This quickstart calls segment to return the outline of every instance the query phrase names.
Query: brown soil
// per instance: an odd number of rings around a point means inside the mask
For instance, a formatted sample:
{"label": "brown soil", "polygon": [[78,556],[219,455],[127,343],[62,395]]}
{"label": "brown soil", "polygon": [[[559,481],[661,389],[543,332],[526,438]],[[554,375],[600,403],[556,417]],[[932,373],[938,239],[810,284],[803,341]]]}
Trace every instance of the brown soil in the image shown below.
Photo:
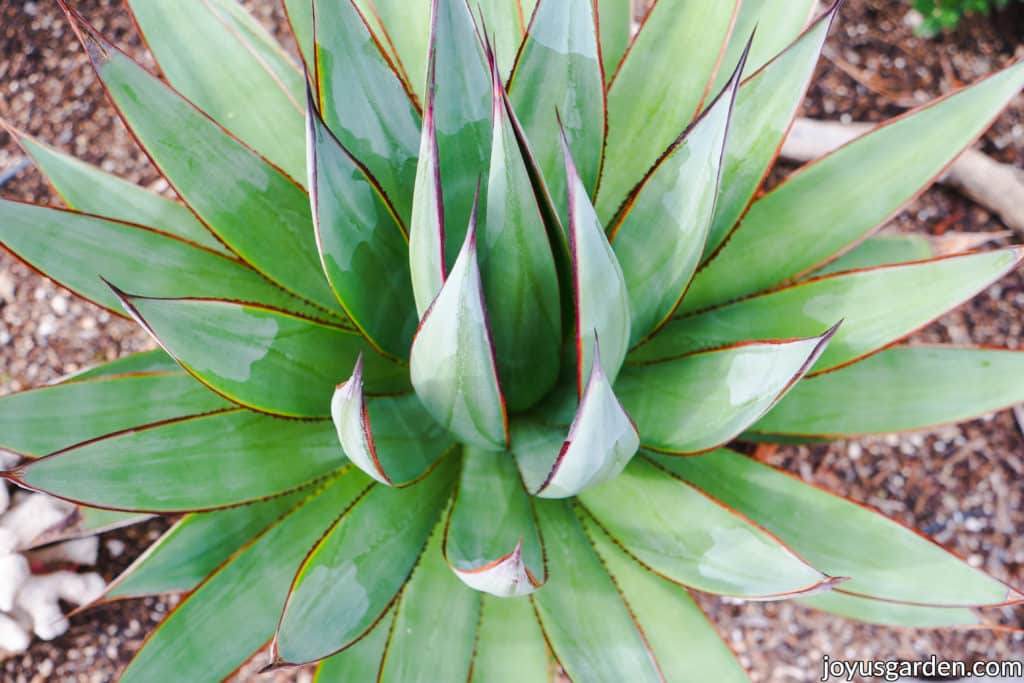
{"label": "brown soil", "polygon": [[[781,449],[770,461],[930,533],[973,563],[1018,586],[1024,584],[1024,502],[1020,483],[1024,472],[1024,440],[1010,413],[1006,413],[921,435],[869,439],[823,447]],[[1023,23],[1013,15],[991,22],[972,18],[956,33],[933,40],[916,39],[904,21],[905,5],[891,0],[847,0],[806,106],[807,116],[853,120],[879,121],[993,71],[1014,57]],[[132,180],[163,189],[157,175],[132,143],[104,99],[71,32],[53,2],[0,1],[0,115],[18,127]],[[710,598],[701,600],[756,681],[817,681],[822,654],[851,659],[920,659],[935,653],[948,659],[1024,658],[1024,636],[986,631],[956,632],[900,631],[856,624],[786,603],[733,604]],[[92,363],[150,346],[149,340],[130,323],[84,303],[0,252],[0,394],[36,386]],[[0,678],[11,681],[110,681],[138,647],[145,634],[171,606],[170,600],[156,598],[115,604],[76,617],[68,634],[50,643],[36,642],[29,652],[0,664]],[[1015,273],[919,335],[920,339],[1021,348],[1024,304],[1024,278]],[[934,188],[892,222],[893,229],[933,232],[1002,230],[1003,226],[988,213],[948,191]],[[1007,162],[1024,165],[1024,101],[1020,97],[981,142],[985,151]],[[82,0],[77,7],[118,43],[143,59],[140,43],[118,0]],[[161,520],[108,536],[127,548],[115,558],[118,544],[105,541],[99,569],[109,580],[167,526]],[[47,203],[57,201],[35,172],[27,169],[2,189],[3,196]],[[0,133],[0,172],[11,167],[21,155],[9,137]],[[280,26],[280,14],[271,0],[246,1],[271,26]],[[1024,610],[1005,609],[999,615],[1007,624],[1024,627]]]}

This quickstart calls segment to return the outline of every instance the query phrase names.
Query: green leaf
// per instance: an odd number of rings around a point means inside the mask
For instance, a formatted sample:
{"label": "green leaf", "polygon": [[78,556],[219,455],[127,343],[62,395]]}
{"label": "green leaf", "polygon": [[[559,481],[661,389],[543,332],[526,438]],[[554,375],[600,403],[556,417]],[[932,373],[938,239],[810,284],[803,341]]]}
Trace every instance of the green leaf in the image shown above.
{"label": "green leaf", "polygon": [[69,211],[0,199],[0,245],[76,294],[123,316],[118,298],[100,278],[106,278],[136,292],[158,296],[219,296],[264,303],[303,313],[327,314],[284,291],[255,271],[232,258],[151,229]]}
{"label": "green leaf", "polygon": [[920,629],[925,628],[950,628],[982,626],[983,622],[979,614],[968,608],[956,607],[934,607],[902,604],[858,597],[835,591],[799,599],[800,603],[807,607],[824,611],[846,618],[884,626]]}
{"label": "green leaf", "polygon": [[612,246],[623,271],[629,295],[631,318],[631,344],[635,344],[657,330],[668,321],[682,300],[703,252],[718,196],[722,164],[742,61],[734,78],[691,128],[673,143],[630,196],[611,229]]}
{"label": "green leaf", "polygon": [[914,346],[888,349],[858,363],[803,381],[751,430],[765,435],[828,436],[832,438],[917,430],[962,421],[1024,401],[1024,352],[936,346]]}
{"label": "green leaf", "polygon": [[311,493],[305,490],[248,505],[211,512],[190,514],[181,519],[111,583],[104,596],[107,600],[179,592],[191,591],[249,541],[262,532]]}
{"label": "green leaf", "polygon": [[696,277],[682,309],[692,311],[765,289],[815,268],[866,235],[932,182],[991,122],[1024,85],[1024,64],[1016,64],[970,87],[890,121],[795,174],[755,202],[725,247]]}
{"label": "green leaf", "polygon": [[614,216],[629,192],[698,113],[714,77],[739,1],[694,2],[687,0],[658,0],[649,11],[609,88],[608,95],[608,138],[602,181],[597,203],[598,213],[605,221]]}
{"label": "green leaf", "polygon": [[363,391],[363,359],[361,355],[350,379],[335,390],[331,405],[331,414],[342,449],[348,458],[369,476],[384,484],[402,486],[420,478],[453,444],[451,436],[433,420],[415,395],[377,397],[366,401]]}
{"label": "green leaf", "polygon": [[153,515],[97,509],[84,506],[75,506],[71,513],[56,525],[46,530],[28,543],[25,549],[32,549],[63,541],[97,535],[129,526],[151,519]]}
{"label": "green leaf", "polygon": [[797,478],[730,451],[722,450],[695,458],[656,457],[658,464],[763,526],[821,570],[831,575],[851,577],[838,591],[887,600],[948,607],[998,604],[1017,597],[1007,586],[972,567],[931,540],[867,507],[803,482]]}
{"label": "green leaf", "polygon": [[281,47],[235,0],[179,0],[169,3],[162,0],[130,0],[129,5],[144,39],[168,82],[224,127],[295,179],[304,178],[305,160],[301,143],[303,137],[302,100],[303,81],[301,74]]}
{"label": "green leaf", "polygon": [[598,0],[597,4],[598,10],[602,59],[606,82],[610,83],[620,63],[632,36],[632,30],[633,10],[631,0]]}
{"label": "green leaf", "polygon": [[824,268],[815,272],[814,277],[848,271],[930,259],[937,255],[928,237],[921,235],[907,234],[905,235],[882,235],[869,238]]}
{"label": "green leaf", "polygon": [[553,668],[544,636],[530,602],[524,599],[503,599],[485,595],[482,598],[480,621],[477,633],[477,642],[469,683],[520,683],[524,681],[551,682]]}
{"label": "green leaf", "polygon": [[465,237],[465,230],[474,207],[474,198],[480,179],[488,168],[491,142],[491,79],[475,24],[467,0],[432,0],[432,25],[426,89],[433,102],[440,172],[444,191],[444,242],[445,268],[451,268]]}
{"label": "green leaf", "polygon": [[408,83],[414,95],[422,101],[424,94],[424,77],[427,67],[428,44],[431,28],[431,0],[356,0],[363,9],[364,16],[369,22],[379,40],[394,58],[396,68]]}
{"label": "green leaf", "polygon": [[740,683],[749,680],[736,658],[696,602],[685,589],[647,570],[631,558],[606,535],[589,517],[584,517],[583,525],[606,569],[623,595],[667,679],[679,683],[704,683],[708,681]]}
{"label": "green leaf", "polygon": [[[821,17],[793,44],[742,83],[737,96],[723,166],[721,188],[704,254],[706,259],[721,246],[750,204],[778,156],[779,150],[810,85],[820,53],[838,10],[838,5]],[[759,46],[773,41],[774,36],[760,28],[754,38],[752,52],[758,50]],[[740,46],[746,44],[751,31],[734,34]],[[780,0],[761,0],[752,6],[768,4],[774,12]],[[798,6],[807,4],[806,0],[782,0],[782,4]],[[751,53],[747,60],[746,72],[757,57]],[[749,1],[742,4],[741,14],[747,9]],[[728,60],[725,64],[733,64],[735,60]],[[822,188],[815,188],[816,195]]]}
{"label": "green leaf", "polygon": [[509,81],[509,95],[533,149],[542,175],[564,221],[565,215],[563,210],[567,179],[559,144],[559,120],[578,167],[584,193],[589,196],[596,191],[601,169],[606,117],[604,78],[600,59],[594,0],[539,0],[515,67]]}
{"label": "green leaf", "polygon": [[121,679],[127,683],[148,683],[165,679],[169,671],[182,680],[196,681],[219,680],[227,677],[264,645],[273,634],[288,592],[289,582],[311,546],[336,516],[356,499],[370,481],[354,468],[307,498],[305,502],[242,548],[181,602],[148,638],[145,645],[128,666]]}
{"label": "green leaf", "polygon": [[127,355],[112,361],[94,366],[66,378],[63,382],[69,382],[106,377],[123,374],[156,373],[179,372],[180,368],[174,360],[160,348],[139,352]]}
{"label": "green leaf", "polygon": [[221,410],[230,407],[229,403],[184,373],[177,372],[116,375],[108,377],[81,379],[71,382],[16,393],[0,398],[0,446],[27,457],[37,457],[109,434],[147,424]]}
{"label": "green leaf", "polygon": [[395,611],[392,607],[368,634],[348,648],[339,653],[321,661],[314,676],[313,683],[350,683],[358,681],[376,681],[393,626]]}
{"label": "green leaf", "polygon": [[[295,490],[345,464],[329,421],[288,421],[238,409],[140,427],[79,445],[15,468],[12,476],[21,484],[90,506],[141,512],[175,512],[213,509],[257,500]],[[167,482],[189,482],[187,486],[170,486]]]}
{"label": "green leaf", "polygon": [[410,361],[411,380],[418,396],[434,419],[465,443],[491,450],[504,450],[508,440],[507,412],[500,385],[477,259],[476,232],[476,215],[475,211],[462,250],[442,290],[424,316],[413,343]]}
{"label": "green leaf", "polygon": [[8,128],[9,132],[23,148],[69,208],[118,220],[147,226],[225,254],[229,253],[214,236],[183,204],[141,187],[63,153],[19,131]]}
{"label": "green leaf", "polygon": [[430,65],[428,99],[424,116],[418,168],[414,187],[409,232],[409,249],[410,271],[417,312],[422,317],[442,288],[446,277],[445,209],[435,115],[434,59]]}
{"label": "green leaf", "polygon": [[519,53],[531,15],[524,14],[520,0],[472,0],[478,11],[484,17],[484,25],[480,28],[486,30],[487,36],[492,42],[499,71],[503,80],[508,78]]}
{"label": "green leaf", "polygon": [[605,532],[646,568],[671,581],[706,592],[753,599],[781,599],[830,587],[835,581],[813,567],[763,528],[645,457],[636,459],[621,476],[580,496],[580,501]]}
{"label": "green leaf", "polygon": [[832,328],[820,336],[786,341],[744,342],[716,350],[695,353],[678,358],[642,365],[626,365],[615,389],[626,409],[637,422],[643,447],[674,454],[691,454],[711,449],[726,443],[765,415],[808,370],[822,354],[837,330]]}
{"label": "green leaf", "polygon": [[422,481],[402,491],[376,484],[350,506],[336,509],[342,513],[311,550],[296,575],[272,647],[272,660],[277,665],[312,662],[344,649],[366,634],[377,623],[409,578],[446,503],[454,475],[455,458],[450,458]]}
{"label": "green leaf", "polygon": [[178,94],[103,39],[73,12],[72,21],[110,98],[143,149],[181,197],[229,248],[277,284],[330,310],[337,310],[337,303],[321,271],[313,232],[308,197],[298,184],[241,143]]}
{"label": "green leaf", "polygon": [[444,554],[455,573],[468,587],[504,598],[531,594],[546,581],[544,547],[536,526],[532,503],[519,476],[514,458],[510,454],[466,448],[458,487],[445,532]]}
{"label": "green leaf", "polygon": [[328,417],[330,401],[338,379],[348,376],[360,353],[366,353],[366,380],[368,393],[400,393],[408,390],[408,370],[373,351],[359,333],[339,326],[266,307],[219,300],[183,299],[153,299],[121,294],[125,307],[182,367],[212,389],[239,404],[255,410],[291,417]]}
{"label": "green leaf", "polygon": [[419,562],[399,598],[395,620],[377,680],[381,683],[434,683],[438,681],[467,681],[470,671],[480,610],[481,594],[463,585],[446,566],[442,550],[444,531],[443,522],[438,522]]}
{"label": "green leaf", "polygon": [[313,73],[314,69],[313,9],[313,0],[283,0],[285,11],[303,62],[308,73]]}
{"label": "green leaf", "polygon": [[636,453],[639,446],[637,427],[616,396],[602,366],[596,340],[592,370],[567,436],[562,428],[554,428],[525,420],[515,434],[513,448],[525,485],[531,494],[544,498],[568,498],[619,475]]}
{"label": "green leaf", "polygon": [[409,188],[413,187],[416,171],[420,117],[401,80],[388,62],[357,9],[351,0],[314,0],[314,36],[316,43],[316,83],[320,107],[327,125],[354,158],[359,160],[377,181],[402,221],[408,220],[411,210]]}
{"label": "green leaf", "polygon": [[591,683],[637,683],[665,681],[656,662],[624,601],[602,565],[567,501],[538,501],[537,511],[542,533],[549,550],[550,583],[531,597],[547,641],[569,679]]}
{"label": "green leaf", "polygon": [[577,359],[577,391],[582,395],[585,382],[591,375],[598,338],[604,351],[603,371],[614,384],[629,347],[631,310],[627,287],[623,272],[601,225],[577,171],[564,134],[562,144],[566,174],[569,179],[568,194],[568,220],[575,308],[575,348]]}
{"label": "green leaf", "polygon": [[551,389],[558,379],[562,337],[559,279],[542,212],[534,195],[526,159],[520,149],[516,133],[518,125],[501,83],[496,64],[492,63],[493,133],[485,219],[479,229],[478,259],[493,338],[498,373],[509,410],[515,411],[531,407]]}
{"label": "green leaf", "polygon": [[754,339],[795,337],[816,334],[824,326],[843,319],[843,324],[814,368],[818,372],[848,364],[898,340],[969,299],[1019,265],[1024,251],[1018,248],[1007,248],[995,251],[961,254],[923,262],[890,266],[822,277],[697,314],[674,318],[656,338],[636,351],[629,360],[643,361],[680,355],[703,348]]}
{"label": "green leaf", "polygon": [[406,359],[417,322],[410,277],[407,237],[401,224],[376,181],[327,128],[310,98],[308,114],[308,139],[311,176],[309,180],[314,224],[324,272],[348,317],[377,349],[398,358]]}

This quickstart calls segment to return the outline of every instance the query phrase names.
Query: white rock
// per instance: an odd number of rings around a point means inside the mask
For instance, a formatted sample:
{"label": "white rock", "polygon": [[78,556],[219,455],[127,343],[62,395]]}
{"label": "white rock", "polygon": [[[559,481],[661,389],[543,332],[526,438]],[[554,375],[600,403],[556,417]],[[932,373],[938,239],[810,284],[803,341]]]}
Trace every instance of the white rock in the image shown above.
{"label": "white rock", "polygon": [[30,575],[30,566],[28,560],[23,555],[16,553],[0,556],[0,611],[7,612],[13,610],[16,595],[28,579]]}
{"label": "white rock", "polygon": [[95,565],[98,558],[99,542],[98,537],[92,536],[75,539],[36,550],[30,551],[27,556],[33,562],[45,565],[65,562],[80,565]]}
{"label": "white rock", "polygon": [[105,587],[105,582],[97,573],[79,574],[67,571],[61,571],[43,575],[32,576],[25,582],[16,599],[17,606],[25,611],[31,617],[33,630],[38,637],[45,640],[51,640],[65,633],[69,626],[59,604],[61,599],[76,605],[83,605],[96,599],[101,595]]}
{"label": "white rock", "polygon": [[19,653],[24,652],[28,649],[30,642],[30,634],[14,619],[4,614],[0,613],[0,651],[5,651],[9,653]]}
{"label": "white rock", "polygon": [[20,548],[27,546],[44,532],[62,522],[73,510],[73,505],[43,494],[33,493],[16,495],[14,503],[0,518],[0,527],[13,531],[18,536]]}

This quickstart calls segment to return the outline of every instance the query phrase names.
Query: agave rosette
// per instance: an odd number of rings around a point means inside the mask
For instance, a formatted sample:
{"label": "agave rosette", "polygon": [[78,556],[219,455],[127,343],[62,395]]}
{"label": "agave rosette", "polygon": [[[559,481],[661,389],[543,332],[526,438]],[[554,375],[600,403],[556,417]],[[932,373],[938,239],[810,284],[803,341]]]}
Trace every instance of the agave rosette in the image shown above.
{"label": "agave rosette", "polygon": [[233,0],[128,1],[166,83],[107,42],[73,8],[65,7],[114,106],[181,202],[149,193],[11,130],[70,208],[0,202],[0,240],[13,254],[95,304],[136,319],[162,347],[0,402],[0,444],[28,458],[8,478],[81,504],[97,528],[156,514],[188,513],[110,588],[107,599],[187,590],[123,675],[126,681],[223,679],[269,642],[274,666],[321,661],[318,681],[546,681],[559,669],[575,681],[742,681],[746,676],[690,596],[689,589],[753,600],[792,598],[857,619],[904,626],[981,626],[978,608],[1016,602],[1021,594],[893,520],[725,448],[736,439],[791,441],[921,429],[1024,401],[1024,356],[1007,350],[897,345],[900,340],[1004,275],[1022,260],[1018,247],[934,257],[928,244],[871,237],[876,228],[940,174],[1022,88],[1024,68],[1018,64],[873,130],[762,195],[759,191],[803,97],[837,8],[811,18],[812,0],[655,1],[634,36],[629,0],[312,0],[286,0],[304,70]]}

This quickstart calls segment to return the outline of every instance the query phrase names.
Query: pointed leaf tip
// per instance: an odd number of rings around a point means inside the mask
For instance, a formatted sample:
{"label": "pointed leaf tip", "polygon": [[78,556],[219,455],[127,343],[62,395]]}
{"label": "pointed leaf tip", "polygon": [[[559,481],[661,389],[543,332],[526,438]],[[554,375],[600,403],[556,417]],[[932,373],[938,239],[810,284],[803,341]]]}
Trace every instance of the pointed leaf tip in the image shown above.
{"label": "pointed leaf tip", "polygon": [[382,468],[377,454],[363,391],[363,354],[359,353],[352,375],[348,381],[338,386],[334,393],[331,403],[331,413],[343,451],[347,457],[367,475],[386,485],[394,485]]}
{"label": "pointed leaf tip", "polygon": [[464,570],[453,568],[457,576],[470,588],[499,597],[524,597],[536,591],[543,584],[527,567],[522,556],[522,540],[520,540],[513,551],[505,557],[478,568],[470,570]]}

